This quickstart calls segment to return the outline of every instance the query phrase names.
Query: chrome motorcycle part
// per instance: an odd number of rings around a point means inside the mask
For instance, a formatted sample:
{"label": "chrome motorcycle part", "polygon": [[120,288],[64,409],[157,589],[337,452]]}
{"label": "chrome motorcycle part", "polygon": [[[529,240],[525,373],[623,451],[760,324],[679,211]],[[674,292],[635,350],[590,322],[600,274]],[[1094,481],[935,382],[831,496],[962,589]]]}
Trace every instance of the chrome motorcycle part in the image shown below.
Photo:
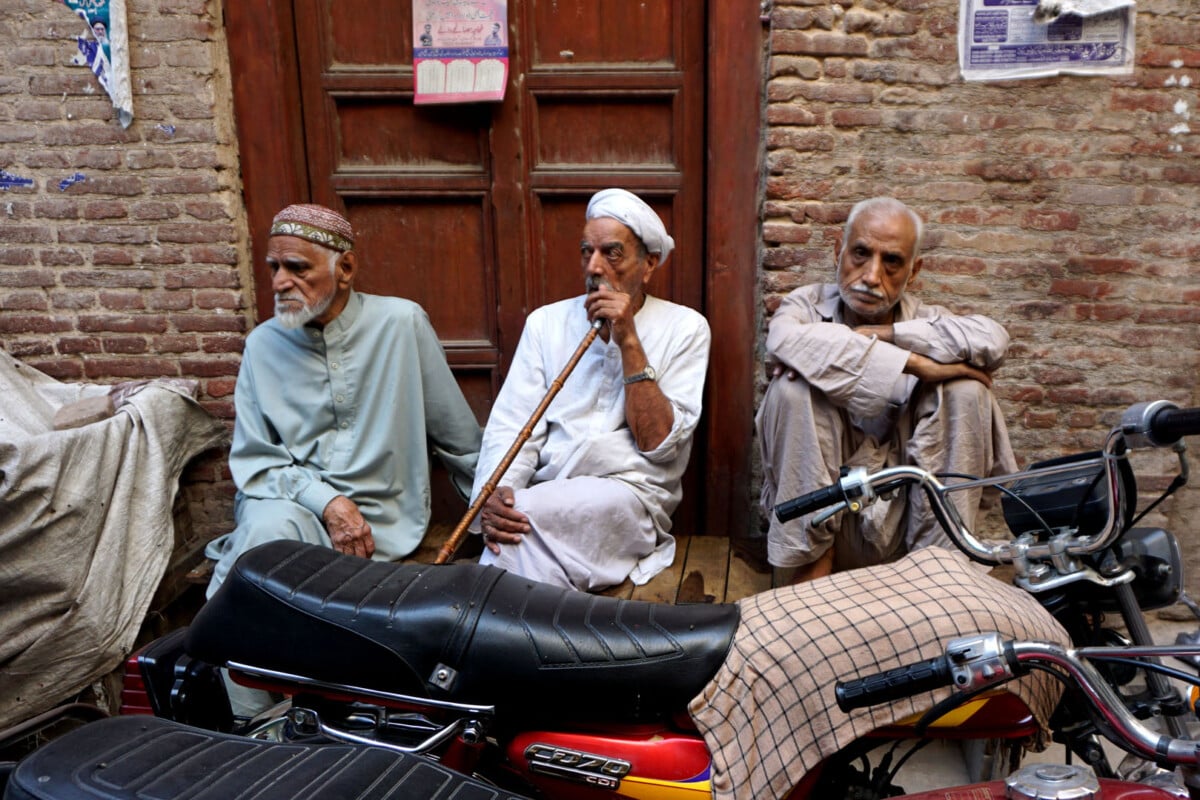
{"label": "chrome motorcycle part", "polygon": [[1006,780],[1006,796],[1011,800],[1086,800],[1099,796],[1100,782],[1091,768],[1083,765],[1051,764],[1031,764],[1020,769]]}
{"label": "chrome motorcycle part", "polygon": [[627,761],[546,744],[536,743],[526,748],[524,755],[532,772],[608,790],[616,790],[625,776],[630,772],[632,765]]}

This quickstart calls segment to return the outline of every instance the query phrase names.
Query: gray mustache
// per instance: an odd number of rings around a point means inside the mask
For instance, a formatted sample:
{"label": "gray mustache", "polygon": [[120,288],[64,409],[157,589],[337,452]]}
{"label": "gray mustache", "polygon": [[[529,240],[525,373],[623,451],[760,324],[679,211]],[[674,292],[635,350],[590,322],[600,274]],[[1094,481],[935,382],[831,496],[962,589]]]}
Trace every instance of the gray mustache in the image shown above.
{"label": "gray mustache", "polygon": [[885,299],[884,295],[864,285],[854,285],[850,287],[850,291],[857,293],[864,294],[876,299],[882,300]]}

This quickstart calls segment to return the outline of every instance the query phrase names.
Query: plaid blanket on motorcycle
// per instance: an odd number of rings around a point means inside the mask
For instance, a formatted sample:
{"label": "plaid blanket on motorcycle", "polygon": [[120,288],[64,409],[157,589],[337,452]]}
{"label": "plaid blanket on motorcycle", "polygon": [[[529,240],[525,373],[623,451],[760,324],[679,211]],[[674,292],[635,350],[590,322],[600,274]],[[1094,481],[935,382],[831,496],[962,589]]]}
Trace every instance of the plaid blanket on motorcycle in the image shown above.
{"label": "plaid blanket on motorcycle", "polygon": [[[810,582],[758,594],[741,601],[741,623],[723,668],[688,708],[713,756],[712,784],[715,798],[781,798],[822,760],[876,728],[924,711],[950,694],[949,688],[846,714],[836,707],[834,681],[864,676],[942,655],[950,639],[978,633],[998,632],[1006,638],[1052,641],[1069,647],[1068,635],[1031,595],[991,577],[956,551],[929,547],[890,564],[839,573]],[[1031,709],[1042,731],[1028,746],[1040,750],[1048,743],[1048,720],[1062,688],[1052,677],[1036,672],[1006,686]]]}

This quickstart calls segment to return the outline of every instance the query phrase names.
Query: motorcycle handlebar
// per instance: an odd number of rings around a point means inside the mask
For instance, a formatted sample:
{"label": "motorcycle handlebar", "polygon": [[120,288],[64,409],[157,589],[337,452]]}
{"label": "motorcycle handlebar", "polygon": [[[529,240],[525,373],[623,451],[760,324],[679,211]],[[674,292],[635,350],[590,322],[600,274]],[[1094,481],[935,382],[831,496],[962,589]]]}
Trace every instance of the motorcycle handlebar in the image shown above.
{"label": "motorcycle handlebar", "polygon": [[879,674],[837,683],[835,687],[835,697],[839,708],[846,711],[892,701],[952,684],[953,680],[948,657],[944,655],[922,662],[895,668]]}
{"label": "motorcycle handlebar", "polygon": [[1100,732],[1129,753],[1178,766],[1200,766],[1200,742],[1191,739],[1177,738],[1147,728],[1129,709],[1090,661],[1117,658],[1189,658],[1200,654],[1200,647],[1189,645],[1099,647],[1072,649],[1048,642],[1005,640],[998,634],[992,633],[952,640],[942,656],[862,678],[836,682],[835,693],[839,707],[846,710],[901,698],[950,684],[960,693],[969,695],[1004,683],[1029,671],[1033,665],[1056,668],[1048,671],[1066,682],[1074,683],[1102,721]]}
{"label": "motorcycle handlebar", "polygon": [[[1180,409],[1162,400],[1132,405],[1125,413],[1120,424],[1111,430],[1097,463],[1102,465],[1109,485],[1107,521],[1100,532],[1076,535],[1068,531],[1064,549],[1048,541],[1012,542],[981,541],[963,522],[946,496],[949,492],[1004,484],[1032,476],[1064,471],[1068,467],[1061,464],[1044,466],[1015,474],[962,480],[948,487],[942,484],[935,475],[919,467],[906,465],[883,468],[871,474],[862,467],[846,470],[838,482],[775,505],[774,512],[779,521],[785,522],[824,508],[835,507],[824,513],[831,515],[842,510],[857,513],[876,499],[902,486],[916,484],[925,490],[934,513],[952,541],[972,559],[985,564],[1014,563],[1067,555],[1087,555],[1107,547],[1122,530],[1119,510],[1123,500],[1115,462],[1129,448],[1173,446],[1183,436],[1200,435],[1200,408]],[[1182,465],[1182,449],[1178,448]]]}
{"label": "motorcycle handlebar", "polygon": [[1200,435],[1200,408],[1183,409],[1168,407],[1155,412],[1149,423],[1150,434],[1155,441],[1161,445],[1170,444],[1185,436]]}
{"label": "motorcycle handlebar", "polygon": [[845,494],[840,483],[836,483],[808,493],[776,505],[774,511],[777,519],[781,522],[787,522],[809,513],[828,507],[844,500]]}

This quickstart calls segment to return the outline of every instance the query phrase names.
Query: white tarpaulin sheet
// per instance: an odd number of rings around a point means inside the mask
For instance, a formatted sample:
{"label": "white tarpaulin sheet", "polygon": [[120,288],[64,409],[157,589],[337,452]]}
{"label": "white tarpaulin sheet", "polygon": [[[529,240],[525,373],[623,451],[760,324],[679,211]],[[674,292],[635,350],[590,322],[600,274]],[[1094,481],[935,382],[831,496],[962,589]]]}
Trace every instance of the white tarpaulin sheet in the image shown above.
{"label": "white tarpaulin sheet", "polygon": [[[174,543],[172,508],[180,474],[190,458],[225,441],[225,426],[196,403],[182,381],[127,384],[119,387],[60,383],[0,352],[0,730],[55,706],[118,665],[131,649],[151,599],[165,571]],[[55,412],[66,404],[107,394],[114,398],[117,413],[106,419],[65,431],[52,428]]]}

